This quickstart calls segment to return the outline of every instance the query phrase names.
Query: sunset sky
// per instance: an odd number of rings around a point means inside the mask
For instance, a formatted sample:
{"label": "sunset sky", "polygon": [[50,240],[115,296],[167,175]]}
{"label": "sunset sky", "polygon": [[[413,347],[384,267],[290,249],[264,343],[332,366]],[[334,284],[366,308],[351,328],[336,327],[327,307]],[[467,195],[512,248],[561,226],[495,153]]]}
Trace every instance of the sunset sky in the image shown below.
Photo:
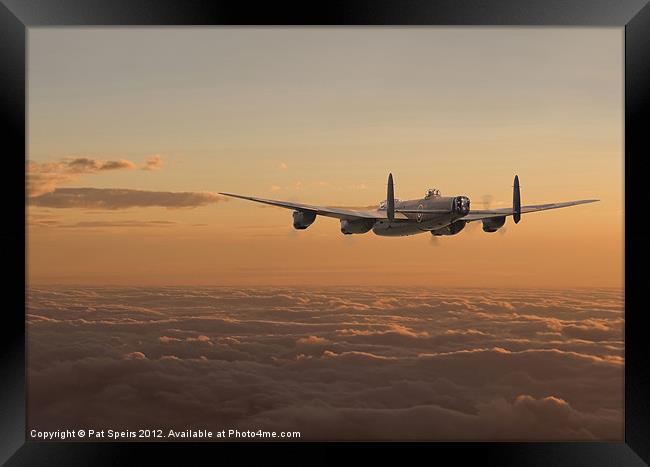
{"label": "sunset sky", "polygon": [[[28,35],[28,280],[30,284],[227,285],[388,285],[495,287],[623,287],[623,28],[366,28],[30,28]],[[427,187],[438,187],[444,195],[468,195],[478,210],[489,197],[493,208],[510,206],[513,175],[520,175],[523,204],[598,198],[600,203],[526,215],[516,227],[509,218],[504,232],[487,234],[473,224],[456,236],[433,238],[428,234],[399,238],[341,234],[337,219],[320,218],[305,232],[291,228],[291,211],[220,198],[220,191],[324,205],[369,206],[384,200],[388,171],[394,174],[398,198],[420,198]]]}
{"label": "sunset sky", "polygon": [[[163,428],[299,430],[303,440],[622,440],[624,435],[623,150],[623,28],[212,28],[30,28],[28,34],[27,288],[28,370],[28,427],[52,431],[63,427],[105,429]],[[385,198],[388,172],[393,173],[397,198],[420,198],[430,186],[447,195],[469,195],[474,209],[511,206],[513,177],[519,174],[523,205],[597,198],[601,202],[521,216],[522,221],[488,235],[475,221],[457,236],[388,238],[372,234],[343,236],[337,219],[319,217],[306,231],[292,229],[292,211],[219,196],[223,192],[331,206],[375,206]]]}

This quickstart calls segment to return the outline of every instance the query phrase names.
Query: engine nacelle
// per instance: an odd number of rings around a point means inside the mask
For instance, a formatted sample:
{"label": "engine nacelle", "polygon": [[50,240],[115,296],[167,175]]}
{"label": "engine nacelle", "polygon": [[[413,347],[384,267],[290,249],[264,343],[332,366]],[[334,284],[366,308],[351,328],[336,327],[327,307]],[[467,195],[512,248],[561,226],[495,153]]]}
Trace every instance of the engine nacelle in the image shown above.
{"label": "engine nacelle", "polygon": [[465,228],[466,222],[462,220],[458,220],[443,228],[431,231],[431,234],[435,236],[456,235]]}
{"label": "engine nacelle", "polygon": [[302,230],[308,228],[315,220],[317,215],[315,212],[305,211],[293,211],[293,227],[298,230]]}
{"label": "engine nacelle", "polygon": [[375,223],[375,221],[370,219],[349,220],[343,219],[340,221],[341,227],[341,232],[346,235],[351,234],[361,234],[366,233],[371,230]]}
{"label": "engine nacelle", "polygon": [[496,217],[481,220],[483,225],[482,227],[484,232],[492,233],[495,232],[505,224],[506,218],[505,216]]}

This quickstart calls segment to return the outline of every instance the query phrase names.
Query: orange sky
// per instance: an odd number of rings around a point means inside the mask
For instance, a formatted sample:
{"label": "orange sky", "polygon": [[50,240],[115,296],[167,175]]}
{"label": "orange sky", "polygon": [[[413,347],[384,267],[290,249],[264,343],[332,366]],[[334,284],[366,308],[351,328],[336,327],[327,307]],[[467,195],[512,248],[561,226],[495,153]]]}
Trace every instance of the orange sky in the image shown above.
{"label": "orange sky", "polygon": [[[33,283],[126,284],[294,285],[375,284],[490,287],[623,287],[623,29],[611,28],[29,28],[28,167],[32,203],[28,208],[28,282]],[[366,206],[384,200],[387,172],[393,172],[399,199],[421,197],[427,187],[438,187],[444,195],[468,195],[477,209],[488,194],[494,207],[510,205],[513,174],[520,174],[523,204],[590,198],[601,198],[600,203],[526,215],[516,227],[509,218],[504,233],[486,234],[475,224],[456,236],[433,239],[427,234],[406,238],[384,238],[373,235],[342,236],[337,219],[320,218],[305,232],[291,229],[291,211],[235,200],[223,202],[209,193],[224,191],[319,204]],[[104,209],[99,204],[57,207],[33,200],[56,189],[95,188],[100,198],[112,189],[142,190],[136,194],[158,206]],[[189,192],[191,207],[178,208],[179,192]]]}

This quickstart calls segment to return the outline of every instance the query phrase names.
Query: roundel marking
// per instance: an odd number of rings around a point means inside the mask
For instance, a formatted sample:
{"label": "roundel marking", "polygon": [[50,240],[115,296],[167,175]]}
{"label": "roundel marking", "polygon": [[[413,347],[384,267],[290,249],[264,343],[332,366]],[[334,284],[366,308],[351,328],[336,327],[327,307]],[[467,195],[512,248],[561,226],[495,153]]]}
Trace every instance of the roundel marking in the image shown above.
{"label": "roundel marking", "polygon": [[421,222],[422,221],[423,213],[421,212],[423,209],[423,205],[421,204],[419,204],[418,209],[419,212],[417,214],[417,222]]}

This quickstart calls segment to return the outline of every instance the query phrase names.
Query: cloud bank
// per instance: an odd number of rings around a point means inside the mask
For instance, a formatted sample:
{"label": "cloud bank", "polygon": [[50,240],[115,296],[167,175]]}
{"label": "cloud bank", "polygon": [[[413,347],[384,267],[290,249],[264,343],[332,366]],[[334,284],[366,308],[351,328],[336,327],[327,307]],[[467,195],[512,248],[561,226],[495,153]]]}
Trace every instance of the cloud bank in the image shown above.
{"label": "cloud bank", "polygon": [[51,208],[77,208],[115,210],[139,207],[189,208],[203,206],[227,200],[227,198],[211,192],[177,192],[106,188],[58,188],[53,191],[31,198],[29,201],[32,206]]}
{"label": "cloud bank", "polygon": [[28,305],[28,426],[42,430],[93,426],[98,429],[142,427],[302,431],[302,440],[621,440],[623,436],[623,299],[621,290],[512,291],[361,288],[310,289],[272,288],[52,288],[29,288]]}

